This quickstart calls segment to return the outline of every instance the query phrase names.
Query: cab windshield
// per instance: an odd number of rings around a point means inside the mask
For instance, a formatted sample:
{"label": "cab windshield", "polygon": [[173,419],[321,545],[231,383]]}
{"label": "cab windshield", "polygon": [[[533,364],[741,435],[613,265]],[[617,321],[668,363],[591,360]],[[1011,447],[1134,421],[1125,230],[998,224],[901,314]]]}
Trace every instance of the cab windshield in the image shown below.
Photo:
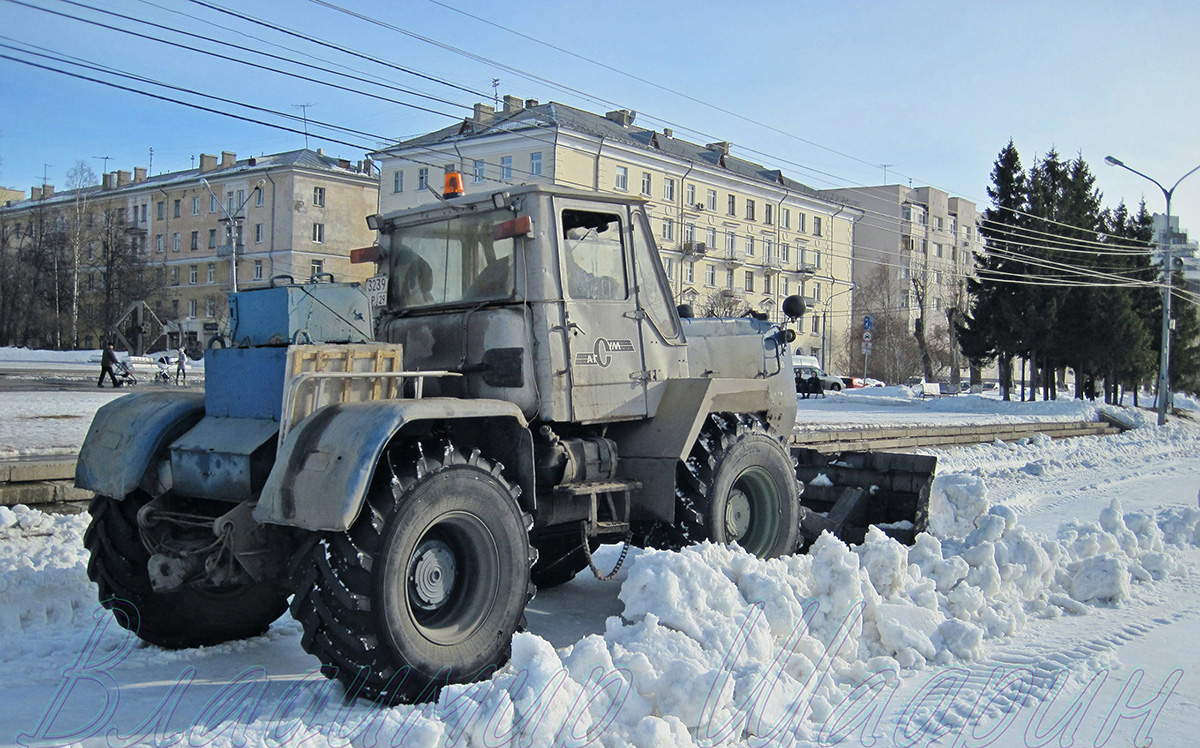
{"label": "cab windshield", "polygon": [[495,238],[505,234],[501,226],[512,218],[512,212],[495,210],[457,216],[445,220],[396,228],[391,235],[391,247],[389,253],[388,307],[396,311],[439,305],[488,301],[509,298],[514,294],[514,238]]}

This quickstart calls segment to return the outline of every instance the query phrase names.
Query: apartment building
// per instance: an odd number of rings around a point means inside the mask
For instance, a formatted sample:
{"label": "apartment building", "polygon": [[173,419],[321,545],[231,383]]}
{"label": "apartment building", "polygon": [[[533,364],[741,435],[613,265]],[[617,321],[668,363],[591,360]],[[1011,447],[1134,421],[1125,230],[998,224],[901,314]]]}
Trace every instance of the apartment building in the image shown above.
{"label": "apartment building", "polygon": [[[691,304],[698,315],[711,305],[733,310],[742,304],[780,320],[782,299],[791,294],[802,294],[817,311],[805,317],[796,347],[825,359],[829,339],[842,335],[848,316],[854,224],[862,211],[830,199],[777,171],[738,157],[728,141],[699,145],[676,137],[670,129],[658,131],[635,126],[636,113],[622,110],[600,115],[552,102],[543,104],[506,95],[501,111],[488,104],[476,104],[473,115],[454,125],[371,154],[380,161],[379,213],[431,203],[447,169],[463,172],[467,193],[541,181],[582,189],[623,194],[643,199],[673,292],[680,303]],[[839,320],[839,329],[826,331],[821,319]]]}
{"label": "apartment building", "polygon": [[[142,168],[103,174],[101,186],[56,192],[48,185],[32,188],[30,198],[0,208],[0,234],[5,252],[16,256],[40,241],[48,252],[64,252],[72,236],[82,239],[80,297],[97,293],[109,283],[101,255],[112,256],[114,248],[134,254],[142,264],[141,298],[165,324],[169,346],[183,341],[203,345],[221,332],[228,315],[228,296],[235,278],[238,290],[267,285],[276,275],[304,281],[318,275],[340,281],[362,281],[372,268],[349,263],[350,250],[372,244],[375,237],[364,218],[375,210],[378,199],[378,179],[369,160],[354,163],[307,149],[238,160],[235,153],[200,154],[198,168],[151,176]],[[94,348],[112,319],[90,319],[77,344]]]}
{"label": "apartment building", "polygon": [[[863,316],[889,313],[902,318],[908,335],[912,333],[916,320],[924,317],[928,334],[941,329],[945,338],[949,333],[949,313],[951,309],[966,310],[966,280],[972,271],[975,253],[983,248],[978,227],[979,216],[975,203],[933,187],[911,187],[894,184],[876,186],[822,190],[819,194],[859,208],[862,217],[856,225],[853,276],[860,300],[867,299],[866,289],[871,289],[872,309],[858,304],[854,311],[854,324],[861,327]],[[953,360],[957,355],[957,346],[946,339],[937,341]]]}

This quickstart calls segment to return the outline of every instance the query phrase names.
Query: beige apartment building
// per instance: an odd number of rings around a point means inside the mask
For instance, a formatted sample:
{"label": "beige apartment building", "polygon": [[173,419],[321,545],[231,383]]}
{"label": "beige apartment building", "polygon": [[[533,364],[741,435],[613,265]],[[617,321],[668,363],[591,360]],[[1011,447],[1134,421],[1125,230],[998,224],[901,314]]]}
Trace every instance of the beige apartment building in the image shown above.
{"label": "beige apartment building", "polygon": [[[782,299],[791,294],[804,295],[813,311],[804,318],[796,348],[827,360],[831,341],[842,337],[849,318],[854,224],[863,212],[825,197],[776,170],[737,157],[727,141],[699,145],[674,136],[671,130],[656,131],[634,125],[636,114],[624,110],[598,115],[556,103],[541,104],[505,96],[503,109],[477,103],[473,115],[454,125],[371,154],[380,161],[380,214],[436,201],[429,188],[440,191],[445,170],[462,171],[467,192],[541,181],[582,189],[623,194],[644,199],[671,288],[678,302],[691,304],[699,315],[712,305],[728,310],[745,306],[780,320]],[[835,329],[826,330],[822,320],[837,320]]]}
{"label": "beige apartment building", "polygon": [[[966,310],[966,280],[973,271],[975,253],[982,250],[982,239],[978,229],[979,215],[975,203],[933,187],[910,187],[894,184],[868,187],[821,190],[821,195],[857,207],[863,216],[856,226],[853,279],[857,287],[854,325],[861,327],[863,316],[889,314],[899,318],[910,337],[916,320],[923,316],[932,343],[946,352],[945,368],[965,367],[967,362],[959,360],[957,346],[950,336],[950,318],[956,310]],[[874,338],[875,348],[885,342]],[[944,371],[940,375],[953,377],[951,373]],[[855,357],[861,367],[862,356]]]}
{"label": "beige apartment building", "polygon": [[[15,253],[46,237],[38,233],[68,233],[85,211],[88,234],[80,296],[96,292],[105,279],[95,259],[105,238],[99,227],[107,227],[108,241],[122,242],[138,255],[151,275],[143,299],[165,326],[170,347],[182,341],[204,346],[224,329],[235,272],[238,290],[268,285],[278,275],[302,282],[318,276],[341,281],[362,281],[373,268],[349,263],[349,250],[371,245],[376,237],[364,220],[377,206],[378,179],[369,160],[354,163],[308,149],[241,159],[231,152],[199,155],[199,168],[151,176],[141,168],[104,174],[100,186],[57,192],[49,185],[32,189],[30,198],[0,208],[0,224],[6,252]],[[94,348],[105,331],[101,320],[91,320],[77,344]],[[236,261],[230,247],[230,234],[236,234]],[[65,243],[46,242],[47,252]]]}

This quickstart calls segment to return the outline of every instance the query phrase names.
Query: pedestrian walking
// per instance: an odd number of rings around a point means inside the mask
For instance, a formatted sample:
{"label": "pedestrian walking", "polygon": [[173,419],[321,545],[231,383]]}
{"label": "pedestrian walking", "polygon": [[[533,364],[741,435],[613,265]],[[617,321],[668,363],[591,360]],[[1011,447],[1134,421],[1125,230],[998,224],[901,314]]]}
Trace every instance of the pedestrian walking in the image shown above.
{"label": "pedestrian walking", "polygon": [[181,378],[183,386],[187,386],[186,372],[187,362],[187,356],[185,347],[181,344],[177,352],[178,356],[176,369],[175,384],[179,386]]}
{"label": "pedestrian walking", "polygon": [[106,344],[101,356],[101,372],[97,384],[98,387],[102,387],[105,374],[109,376],[113,388],[119,387],[120,385],[115,376],[114,369],[117,359],[111,342]]}

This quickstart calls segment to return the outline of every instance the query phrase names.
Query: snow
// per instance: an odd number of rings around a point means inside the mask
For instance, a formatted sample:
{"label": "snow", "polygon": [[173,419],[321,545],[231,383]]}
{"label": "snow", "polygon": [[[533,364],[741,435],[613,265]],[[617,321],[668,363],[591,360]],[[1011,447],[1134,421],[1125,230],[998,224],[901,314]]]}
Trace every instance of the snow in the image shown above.
{"label": "snow", "polygon": [[[806,554],[763,561],[733,548],[704,543],[679,552],[633,551],[614,584],[585,577],[538,595],[528,611],[530,630],[515,637],[511,662],[485,682],[447,688],[436,704],[392,708],[342,703],[340,686],[324,679],[300,645],[301,628],[285,616],[257,639],[174,653],[140,645],[98,608],[82,542],[87,516],[52,516],[22,507],[0,508],[0,697],[0,744],[164,745],[513,746],[714,746],[905,745],[1148,745],[1190,745],[1200,694],[1200,574],[1200,429],[1183,417],[1157,428],[1153,417],[1124,411],[1139,427],[1121,435],[1056,441],[1043,438],[941,450],[926,532],[907,548],[873,529],[857,548],[823,535]],[[801,402],[800,422],[865,423],[1093,418],[1098,406],[1077,402],[1002,403],[982,395],[919,400],[884,387]],[[76,445],[83,432],[51,434],[33,423],[82,421],[106,399],[82,393],[0,393],[0,450],[21,454]],[[611,545],[597,552],[597,566],[614,563],[620,548]]]}

